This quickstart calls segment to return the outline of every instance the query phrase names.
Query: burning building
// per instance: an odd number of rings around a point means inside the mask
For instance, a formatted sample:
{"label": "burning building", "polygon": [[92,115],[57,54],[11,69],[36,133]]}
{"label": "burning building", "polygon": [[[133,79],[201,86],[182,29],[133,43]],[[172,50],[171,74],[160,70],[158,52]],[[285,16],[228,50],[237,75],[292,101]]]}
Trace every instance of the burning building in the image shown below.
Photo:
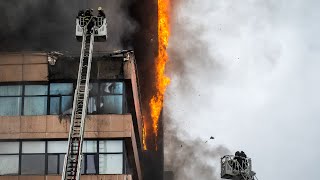
{"label": "burning building", "polygon": [[[0,3],[3,15],[1,19],[3,23],[0,27],[2,31],[0,46],[1,53],[0,58],[0,124],[0,179],[60,179],[64,157],[65,149],[70,123],[70,110],[77,76],[80,46],[74,39],[74,19],[79,9],[102,6],[106,12],[108,23],[109,38],[107,42],[98,44],[94,48],[90,86],[90,94],[88,104],[88,115],[86,119],[84,150],[84,157],[81,171],[83,179],[146,179],[159,180],[163,178],[163,134],[161,120],[161,114],[165,89],[170,81],[164,75],[165,64],[168,58],[165,51],[168,41],[168,18],[166,10],[169,1],[160,1],[156,2],[144,0],[134,1],[117,0],[103,1],[72,0],[65,2],[47,0],[39,1],[13,1]],[[134,49],[134,51],[116,51],[118,49]],[[57,50],[63,54],[50,53]],[[13,11],[8,11],[13,7],[18,7]],[[14,17],[10,21],[4,17]],[[146,16],[144,9],[149,9]]]}
{"label": "burning building", "polygon": [[[61,170],[67,145],[67,139],[70,123],[70,112],[77,73],[77,66],[79,57],[66,56],[54,57],[45,53],[13,53],[0,55],[0,91],[1,96],[0,121],[2,125],[0,131],[0,159],[0,179],[7,179],[17,177],[21,179],[60,179]],[[92,66],[90,90],[88,104],[88,115],[86,121],[84,147],[83,151],[84,155],[82,166],[82,178],[90,178],[95,177],[117,179],[142,179],[140,160],[141,134],[142,130],[141,111],[136,77],[135,60],[133,54],[129,59],[121,54],[102,54],[98,57],[94,57]],[[57,59],[55,63],[49,64],[48,60],[52,61],[52,57]]]}

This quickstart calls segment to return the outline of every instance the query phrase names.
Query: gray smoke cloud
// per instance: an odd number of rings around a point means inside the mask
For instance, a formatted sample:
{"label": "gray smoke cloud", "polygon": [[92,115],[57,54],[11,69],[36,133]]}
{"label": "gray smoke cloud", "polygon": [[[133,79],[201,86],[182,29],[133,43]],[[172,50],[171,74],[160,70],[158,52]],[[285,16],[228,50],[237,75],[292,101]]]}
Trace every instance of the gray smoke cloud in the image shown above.
{"label": "gray smoke cloud", "polygon": [[[165,141],[164,139],[165,148],[164,154],[165,160],[165,170],[173,171],[175,180],[186,180],[203,179],[220,180],[220,177],[218,175],[220,172],[219,166],[220,158],[225,155],[231,153],[228,149],[223,146],[219,145],[215,146],[211,146],[211,140],[207,139],[205,140],[198,137],[192,137],[191,135],[172,124],[170,121],[165,121]],[[164,119],[171,119],[169,116]]]}
{"label": "gray smoke cloud", "polygon": [[107,17],[108,25],[108,38],[107,42],[101,43],[96,43],[95,50],[98,51],[107,51],[121,49],[123,48],[123,40],[130,37],[137,27],[136,23],[129,16],[128,8],[132,1],[120,0],[90,0],[92,1],[82,0],[25,0],[21,1],[17,0],[13,0],[9,1],[0,1],[0,28],[1,32],[0,37],[0,51],[50,51],[55,50],[64,51],[79,52],[81,44],[75,40],[75,18],[79,10],[82,9],[93,8],[97,13],[97,8],[100,6],[104,8]]}
{"label": "gray smoke cloud", "polygon": [[[259,179],[285,180],[298,179],[305,179],[314,180],[318,179],[317,168],[317,163],[320,159],[320,148],[318,144],[320,137],[318,108],[320,107],[319,94],[320,87],[318,81],[320,64],[319,58],[319,34],[320,26],[317,22],[320,17],[320,2],[313,0],[302,1],[268,0],[264,1],[254,0],[239,1],[235,0],[204,0],[200,2],[195,0],[180,0],[173,9],[171,35],[168,49],[171,60],[167,72],[171,78],[171,83],[166,95],[165,104],[165,110],[169,115],[168,120],[174,125],[177,138],[187,144],[196,143],[192,148],[192,153],[196,154],[202,151],[203,146],[196,146],[198,142],[212,136],[217,137],[208,145],[214,153],[218,146],[225,146],[233,152],[237,150],[244,150],[253,161],[253,168],[257,173]],[[179,164],[181,169],[189,169],[189,179],[213,179],[219,176],[219,163],[216,159],[209,156],[208,160],[200,161],[212,168],[215,173],[204,175],[203,171],[192,171],[193,163],[197,163],[198,156],[194,161]],[[186,177],[178,170],[175,178],[181,180]],[[165,135],[167,140],[173,137],[169,133]],[[165,161],[173,164],[182,159],[172,161]],[[173,151],[170,145],[165,150]],[[204,154],[200,159],[204,159],[208,156]],[[208,171],[206,167],[202,170]],[[186,156],[180,158],[190,158]]]}

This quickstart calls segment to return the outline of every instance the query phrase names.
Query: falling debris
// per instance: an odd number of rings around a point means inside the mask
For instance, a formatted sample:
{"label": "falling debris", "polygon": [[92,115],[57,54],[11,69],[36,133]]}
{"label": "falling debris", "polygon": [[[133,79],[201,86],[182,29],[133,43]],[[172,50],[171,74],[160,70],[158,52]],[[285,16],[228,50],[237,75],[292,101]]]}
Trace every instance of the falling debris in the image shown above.
{"label": "falling debris", "polygon": [[212,136],[206,141],[205,142],[206,144],[209,140],[213,140],[215,138]]}
{"label": "falling debris", "polygon": [[59,57],[63,55],[62,53],[55,51],[51,51],[53,52],[49,52],[48,55],[48,61],[50,65],[55,65],[56,61]]}

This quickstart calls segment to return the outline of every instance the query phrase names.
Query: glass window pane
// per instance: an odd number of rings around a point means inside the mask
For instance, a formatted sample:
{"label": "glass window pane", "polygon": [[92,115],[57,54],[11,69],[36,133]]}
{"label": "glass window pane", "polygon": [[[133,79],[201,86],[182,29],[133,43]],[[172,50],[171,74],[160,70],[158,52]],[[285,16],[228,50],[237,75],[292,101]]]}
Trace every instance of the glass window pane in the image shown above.
{"label": "glass window pane", "polygon": [[89,97],[87,107],[88,114],[96,114],[97,110],[97,98],[95,97]]}
{"label": "glass window pane", "polygon": [[21,174],[40,175],[44,174],[45,172],[45,155],[43,154],[39,155],[22,155],[21,158]]}
{"label": "glass window pane", "polygon": [[48,141],[48,150],[47,148],[48,153],[66,153],[68,148],[68,142],[66,141]]}
{"label": "glass window pane", "polygon": [[10,85],[8,86],[0,86],[0,96],[20,96],[22,93],[22,86],[20,85]]}
{"label": "glass window pane", "polygon": [[59,154],[59,174],[62,174],[64,162],[65,156],[65,154]]}
{"label": "glass window pane", "polygon": [[122,174],[123,172],[123,155],[121,154],[99,154],[99,174]]}
{"label": "glass window pane", "polygon": [[19,153],[19,142],[0,142],[0,154],[12,154]]}
{"label": "glass window pane", "polygon": [[82,152],[85,153],[93,153],[97,152],[97,141],[84,141],[83,143],[83,147]]}
{"label": "glass window pane", "polygon": [[17,155],[0,155],[0,175],[11,175],[18,174],[19,166],[19,156]]}
{"label": "glass window pane", "polygon": [[121,140],[105,140],[103,141],[99,141],[99,153],[119,153],[123,152],[123,141]]}
{"label": "glass window pane", "polygon": [[60,98],[61,97],[51,97],[50,100],[50,114],[53,115],[57,115],[59,114]]}
{"label": "glass window pane", "polygon": [[89,96],[94,96],[98,95],[98,83],[90,83],[89,86]]}
{"label": "glass window pane", "polygon": [[45,142],[43,141],[26,141],[22,142],[22,153],[45,153]]}
{"label": "glass window pane", "polygon": [[48,174],[58,174],[58,161],[59,155],[48,155]]}
{"label": "glass window pane", "polygon": [[102,113],[111,114],[122,114],[122,95],[111,95],[107,96],[103,96],[102,99],[102,109],[101,107]]}
{"label": "glass window pane", "polygon": [[51,83],[50,86],[50,95],[68,95],[73,94],[74,89],[73,88],[73,84],[71,83]]}
{"label": "glass window pane", "polygon": [[47,97],[25,97],[24,100],[24,115],[46,115],[47,113]]}
{"label": "glass window pane", "polygon": [[0,97],[0,115],[3,116],[8,116],[21,115],[21,106],[22,98],[20,97]]}
{"label": "glass window pane", "polygon": [[86,174],[96,174],[98,169],[98,162],[97,164],[98,160],[97,162],[98,158],[97,160],[98,156],[96,155],[86,155]]}
{"label": "glass window pane", "polygon": [[62,108],[61,110],[64,115],[64,111],[65,112],[72,108],[73,102],[73,97],[71,96],[62,96],[62,103],[61,108]]}
{"label": "glass window pane", "polygon": [[102,94],[123,94],[123,83],[121,82],[108,82],[106,83],[101,83],[100,88]]}
{"label": "glass window pane", "polygon": [[85,159],[84,161],[84,155],[81,163],[81,174],[84,174],[84,170],[85,168],[84,163]]}
{"label": "glass window pane", "polygon": [[26,85],[25,88],[25,95],[47,95],[48,93],[48,89],[47,85]]}

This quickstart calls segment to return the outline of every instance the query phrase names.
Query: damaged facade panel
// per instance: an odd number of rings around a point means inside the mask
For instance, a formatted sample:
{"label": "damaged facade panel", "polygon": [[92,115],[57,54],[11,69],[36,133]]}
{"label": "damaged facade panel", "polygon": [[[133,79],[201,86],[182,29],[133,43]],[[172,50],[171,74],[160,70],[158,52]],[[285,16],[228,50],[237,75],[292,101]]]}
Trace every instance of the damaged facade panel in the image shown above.
{"label": "damaged facade panel", "polygon": [[[121,57],[109,57],[104,56],[100,57],[93,57],[93,59],[91,69],[91,74],[90,76],[91,80],[108,79],[124,79],[124,75],[123,68],[125,62],[123,62],[123,58]],[[55,65],[50,65],[49,68],[49,79],[52,80],[71,79],[76,80],[77,78],[79,66],[79,57],[65,56],[61,57],[59,57],[56,62]]]}

